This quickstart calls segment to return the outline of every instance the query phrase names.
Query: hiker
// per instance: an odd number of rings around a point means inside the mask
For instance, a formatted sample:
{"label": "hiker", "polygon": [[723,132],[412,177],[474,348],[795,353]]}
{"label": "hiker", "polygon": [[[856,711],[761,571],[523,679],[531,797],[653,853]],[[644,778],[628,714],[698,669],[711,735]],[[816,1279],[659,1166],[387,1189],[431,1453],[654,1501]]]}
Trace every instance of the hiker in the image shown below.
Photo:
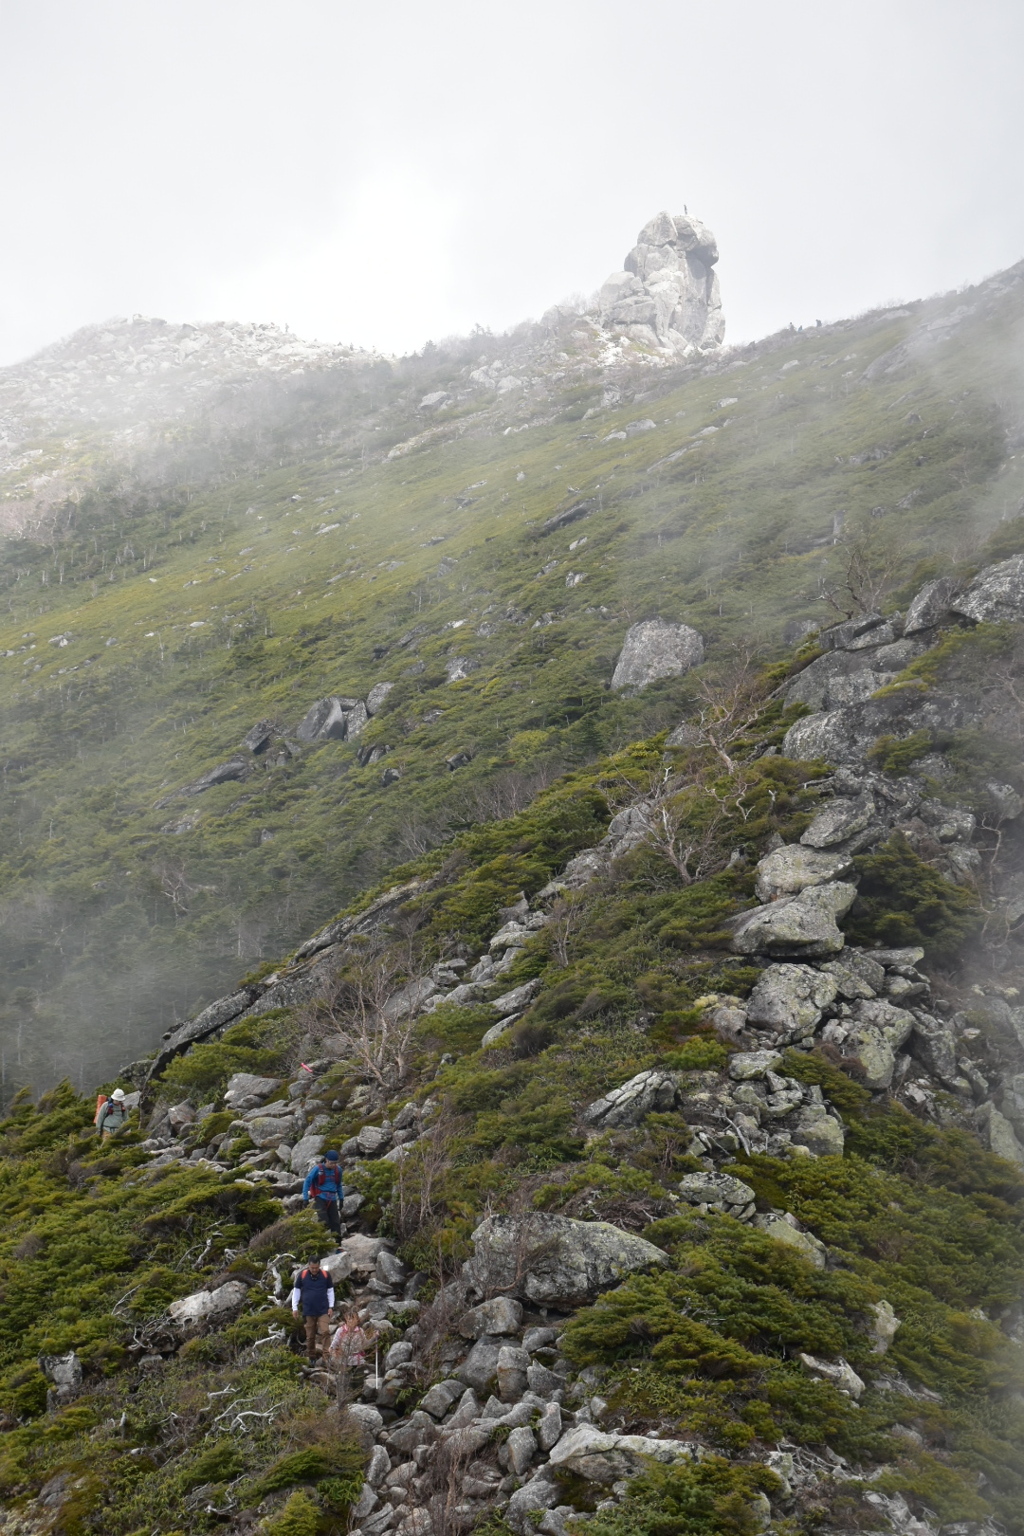
{"label": "hiker", "polygon": [[339,1152],[331,1149],[310,1170],[305,1179],[302,1192],[303,1203],[307,1205],[312,1198],[317,1216],[327,1229],[341,1241],[340,1203],[344,1196]]}
{"label": "hiker", "polygon": [[355,1311],[350,1311],[344,1315],[331,1340],[327,1358],[332,1368],[346,1373],[354,1369],[360,1369],[366,1365],[366,1352],[376,1336],[362,1326]]}
{"label": "hiker", "polygon": [[105,1099],[99,1106],[96,1116],[97,1133],[103,1141],[110,1139],[121,1130],[126,1120],[128,1112],[124,1104],[125,1094],[121,1088],[115,1088],[110,1097]]}
{"label": "hiker", "polygon": [[307,1353],[311,1363],[316,1361],[318,1349],[326,1360],[330,1337],[330,1322],[335,1300],[333,1279],[329,1272],[322,1268],[319,1258],[312,1258],[296,1278],[291,1297],[293,1316],[297,1318],[300,1304],[303,1312]]}

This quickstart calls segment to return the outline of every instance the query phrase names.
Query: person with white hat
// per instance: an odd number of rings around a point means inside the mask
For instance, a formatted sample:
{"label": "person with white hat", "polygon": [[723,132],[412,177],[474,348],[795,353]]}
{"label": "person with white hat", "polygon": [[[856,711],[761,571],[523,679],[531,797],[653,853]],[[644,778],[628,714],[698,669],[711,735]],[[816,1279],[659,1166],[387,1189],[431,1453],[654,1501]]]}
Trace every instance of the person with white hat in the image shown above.
{"label": "person with white hat", "polygon": [[112,1093],[100,1107],[96,1119],[97,1133],[103,1141],[109,1139],[123,1128],[128,1112],[124,1102],[126,1093],[120,1088],[115,1088]]}

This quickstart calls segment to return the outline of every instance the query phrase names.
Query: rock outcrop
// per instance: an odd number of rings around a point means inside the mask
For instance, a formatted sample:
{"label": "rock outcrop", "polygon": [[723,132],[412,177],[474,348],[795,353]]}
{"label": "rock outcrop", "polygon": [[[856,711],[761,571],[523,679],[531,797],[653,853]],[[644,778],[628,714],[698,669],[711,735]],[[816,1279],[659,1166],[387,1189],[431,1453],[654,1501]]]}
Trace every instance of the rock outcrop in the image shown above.
{"label": "rock outcrop", "polygon": [[562,1216],[539,1213],[527,1217],[495,1216],[487,1218],[473,1233],[474,1255],[465,1268],[470,1285],[481,1294],[500,1291],[522,1297],[538,1306],[577,1307],[635,1271],[666,1265],[666,1255],[653,1245],[606,1222],[585,1222]]}
{"label": "rock outcrop", "polygon": [[672,216],[663,211],[642,228],[635,245],[625,259],[623,271],[612,274],[600,289],[599,304],[602,326],[620,332],[639,344],[685,356],[719,347],[725,335],[718,280],[713,268],[719,257],[716,239],[707,227],[687,214]]}

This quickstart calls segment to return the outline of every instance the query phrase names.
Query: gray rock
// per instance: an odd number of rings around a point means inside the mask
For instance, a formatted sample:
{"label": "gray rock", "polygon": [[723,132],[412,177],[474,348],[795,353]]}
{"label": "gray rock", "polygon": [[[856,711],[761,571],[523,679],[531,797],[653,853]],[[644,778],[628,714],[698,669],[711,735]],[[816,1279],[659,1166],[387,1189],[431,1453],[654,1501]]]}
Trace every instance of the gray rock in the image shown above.
{"label": "gray rock", "polygon": [[375,1488],[379,1487],[391,1469],[391,1462],[385,1447],[375,1444],[365,1471],[365,1477],[368,1484]]}
{"label": "gray rock", "polygon": [[429,977],[419,977],[411,980],[388,998],[381,1011],[389,1021],[394,1022],[420,1010],[439,990],[437,984]]}
{"label": "gray rock", "polygon": [[952,612],[977,622],[1004,622],[1019,623],[1024,617],[1024,556],[1019,555],[985,568],[970,582],[962,594],[952,599],[949,606]]}
{"label": "gray rock", "polygon": [[788,1212],[783,1215],[773,1214],[755,1217],[753,1224],[774,1240],[781,1242],[797,1250],[817,1268],[824,1268],[826,1263],[826,1246],[810,1233],[801,1231]]}
{"label": "gray rock", "polygon": [[891,1304],[885,1299],[873,1304],[870,1309],[874,1319],[869,1331],[869,1336],[872,1340],[872,1352],[879,1355],[885,1355],[901,1325],[901,1320],[897,1317]]}
{"label": "gray rock", "polygon": [[588,1106],[581,1115],[584,1122],[600,1129],[619,1128],[638,1126],[651,1112],[668,1113],[675,1108],[679,1092],[675,1074],[652,1069],[641,1073]]}
{"label": "gray rock", "polygon": [[196,1329],[211,1321],[221,1322],[240,1309],[247,1298],[248,1288],[242,1281],[227,1282],[211,1291],[200,1291],[174,1301],[168,1306],[168,1315],[177,1328],[185,1331]]}
{"label": "gray rock", "polygon": [[462,1394],[462,1383],[453,1381],[444,1381],[433,1385],[420,1401],[419,1407],[436,1419],[442,1419],[452,1405]]}
{"label": "gray rock", "polygon": [[289,1115],[261,1115],[247,1122],[247,1130],[251,1140],[259,1148],[275,1147],[283,1141],[291,1142],[300,1133],[300,1123],[297,1117]]}
{"label": "gray rock", "polygon": [[230,1077],[224,1097],[225,1104],[231,1108],[245,1098],[265,1098],[281,1086],[283,1080],[276,1078],[259,1076],[246,1073],[235,1073]]}
{"label": "gray rock", "polygon": [[704,662],[704,641],[697,631],[686,625],[656,618],[632,625],[628,630],[614,670],[611,685],[613,690],[628,689],[637,692],[660,678],[680,676]]}
{"label": "gray rock", "polygon": [[691,1443],[642,1436],[607,1433],[590,1424],[580,1424],[564,1433],[550,1453],[550,1464],[593,1482],[608,1484],[637,1475],[644,1470],[650,1460],[669,1465],[694,1459],[697,1451]]}
{"label": "gray rock", "polygon": [[810,1373],[833,1382],[841,1393],[857,1401],[865,1390],[865,1383],[853,1370],[845,1360],[841,1359],[836,1363],[824,1362],[802,1352],[798,1357],[805,1369]]}
{"label": "gray rock", "polygon": [[909,1046],[910,1052],[924,1067],[927,1072],[948,1087],[952,1087],[959,1076],[956,1040],[951,1027],[941,1020],[920,1010],[914,1010],[914,1027]]}
{"label": "gray rock", "polygon": [[555,1372],[536,1362],[529,1365],[527,1372],[527,1388],[542,1398],[548,1398],[565,1387],[565,1380]]}
{"label": "gray rock", "polygon": [[518,1536],[531,1536],[533,1526],[529,1517],[531,1511],[543,1509],[549,1510],[559,1503],[560,1492],[556,1483],[542,1471],[539,1475],[513,1493],[504,1512],[504,1519]]}
{"label": "gray rock", "polygon": [[794,895],[811,886],[832,882],[845,876],[852,869],[852,862],[848,854],[825,851],[798,844],[792,844],[775,849],[760,860],[756,868],[755,892],[759,901],[770,902],[783,895]]}
{"label": "gray rock", "polygon": [[374,1271],[379,1254],[387,1246],[384,1238],[372,1237],[363,1233],[354,1233],[343,1239],[340,1248],[341,1253],[346,1255],[351,1265],[351,1272],[365,1280]]}
{"label": "gray rock", "polygon": [[1024,1147],[1018,1139],[1009,1120],[989,1101],[979,1107],[978,1114],[979,1126],[990,1151],[1021,1168],[1024,1168]]}
{"label": "gray rock", "polygon": [[846,949],[839,958],[819,963],[818,969],[835,981],[838,995],[844,999],[872,998],[883,990],[885,983],[885,969],[875,961],[855,950]]}
{"label": "gray rock", "polygon": [[521,1013],[514,1013],[502,1019],[488,1029],[481,1038],[480,1045],[482,1049],[487,1048],[496,1043],[509,1032],[514,1023],[521,1017]]}
{"label": "gray rock", "polygon": [[289,1159],[289,1165],[292,1172],[297,1175],[304,1175],[323,1149],[325,1137],[321,1134],[317,1133],[304,1136],[295,1145],[291,1151]]}
{"label": "gray rock", "polygon": [[785,898],[743,914],[733,921],[732,947],[737,953],[818,957],[837,953],[843,948],[844,940],[836,922],[851,906],[856,896],[856,886],[841,882],[830,882],[822,885],[808,888],[793,898]]}
{"label": "gray rock", "polygon": [[367,714],[371,717],[377,714],[394,686],[394,682],[379,682],[369,690],[366,700],[366,706]]}
{"label": "gray rock", "polygon": [[246,758],[235,757],[216,766],[192,782],[180,792],[185,795],[194,796],[220,784],[243,780],[248,777],[252,766]]}
{"label": "gray rock", "polygon": [[812,1103],[801,1107],[791,1134],[792,1143],[805,1147],[817,1156],[832,1155],[841,1156],[844,1150],[845,1134],[841,1121],[822,1104]]}
{"label": "gray rock", "polygon": [[39,1357],[39,1366],[52,1389],[47,1395],[47,1406],[51,1408],[70,1402],[77,1394],[81,1388],[83,1380],[83,1368],[77,1353],[73,1350],[61,1355],[43,1355]]}
{"label": "gray rock", "polygon": [[800,841],[807,848],[824,849],[847,840],[868,827],[876,815],[874,800],[869,794],[852,801],[838,798],[817,815],[801,836]]}
{"label": "gray rock", "polygon": [[811,966],[795,964],[776,964],[766,969],[755,986],[747,1003],[747,1017],[750,1022],[768,1027],[788,1038],[798,1038],[813,1031],[821,1019],[824,1010],[835,1000],[838,989],[833,977]]}
{"label": "gray rock", "polygon": [[729,1174],[717,1172],[699,1172],[684,1175],[678,1186],[683,1197],[692,1204],[704,1204],[729,1206],[743,1208],[755,1200],[755,1191],[739,1179]]}
{"label": "gray rock", "polygon": [[362,701],[357,701],[353,708],[346,714],[344,739],[353,740],[360,735],[368,722],[369,716],[366,706]]}
{"label": "gray rock", "polygon": [[177,1136],[186,1127],[196,1122],[196,1112],[193,1106],[186,1100],[170,1107],[167,1112],[169,1124],[173,1133]]}
{"label": "gray rock", "polygon": [[[824,650],[854,650],[880,643],[876,638],[880,631],[887,630],[886,622],[881,614],[874,612],[854,617],[820,631],[818,642]],[[887,631],[886,639],[893,638]]]}
{"label": "gray rock", "polygon": [[855,1019],[842,1046],[843,1053],[858,1058],[863,1069],[865,1085],[874,1091],[886,1089],[891,1085],[897,1054],[913,1033],[915,1022],[913,1015],[882,1000],[860,1000],[854,1005]]}
{"label": "gray rock", "polygon": [[459,1320],[458,1329],[464,1338],[476,1339],[486,1334],[497,1336],[517,1334],[522,1324],[523,1310],[520,1301],[508,1296],[497,1296],[468,1311]]}
{"label": "gray rock", "polygon": [[294,734],[298,740],[308,742],[331,739],[345,740],[347,728],[346,723],[348,714],[359,704],[359,700],[329,696],[316,701],[310,708],[302,721],[296,728]]}
{"label": "gray rock", "polygon": [[524,1426],[512,1429],[506,1444],[509,1469],[517,1477],[523,1477],[537,1453],[537,1441],[531,1429]]}
{"label": "gray rock", "polygon": [[619,331],[640,344],[684,356],[719,346],[725,333],[717,278],[713,270],[719,254],[714,237],[704,224],[688,215],[663,212],[646,224],[625,261],[625,270],[611,274],[600,290],[599,307],[602,326]]}
{"label": "gray rock", "polygon": [[736,1081],[747,1081],[763,1078],[769,1070],[775,1070],[782,1062],[782,1055],[777,1050],[763,1049],[758,1051],[737,1053],[730,1058],[728,1065],[729,1076]]}
{"label": "gray rock", "polygon": [[532,1327],[527,1329],[523,1337],[523,1347],[532,1352],[554,1344],[559,1334],[559,1330],[555,1328],[543,1327]]}
{"label": "gray rock", "polygon": [[254,754],[258,754],[265,749],[273,734],[274,728],[271,722],[267,720],[261,720],[249,730],[243,739],[242,746]]}
{"label": "gray rock", "polygon": [[666,1265],[666,1255],[653,1245],[606,1222],[587,1222],[543,1212],[521,1217],[498,1215],[485,1219],[473,1234],[474,1256],[463,1266],[467,1279],[480,1292],[499,1290],[522,1297],[538,1305],[567,1309],[581,1305],[631,1272]]}
{"label": "gray rock", "polygon": [[498,1395],[504,1403],[513,1403],[519,1400],[527,1388],[527,1371],[530,1364],[529,1354],[519,1346],[505,1345],[499,1349],[497,1368]]}
{"label": "gray rock", "polygon": [[398,1256],[386,1249],[382,1249],[378,1254],[375,1266],[375,1277],[378,1282],[395,1287],[403,1285],[408,1275],[408,1268]]}
{"label": "gray rock", "polygon": [[780,748],[784,756],[799,760],[823,759],[836,765],[863,763],[876,740],[883,735],[891,735],[902,740],[921,731],[938,732],[959,729],[977,724],[983,715],[980,696],[941,694],[911,686],[898,689],[885,697],[801,718],[787,732]]}
{"label": "gray rock", "polygon": [[542,1412],[537,1431],[538,1444],[542,1452],[546,1453],[550,1451],[562,1435],[562,1413],[558,1403],[549,1403]]}
{"label": "gray rock", "polygon": [[488,1391],[496,1379],[500,1349],[500,1345],[485,1335],[474,1343],[466,1359],[454,1374],[477,1393]]}
{"label": "gray rock", "polygon": [[960,583],[953,578],[946,577],[928,582],[916,595],[909,606],[904,623],[904,635],[910,635],[934,628],[951,618],[951,606],[960,591]]}
{"label": "gray rock", "polygon": [[526,1008],[542,984],[538,978],[528,981],[495,999],[490,1000],[490,1006],[504,1016]]}
{"label": "gray rock", "polygon": [[426,1412],[416,1409],[405,1423],[390,1431],[388,1439],[390,1446],[397,1451],[410,1457],[420,1446],[432,1444],[437,1437],[437,1427],[434,1421]]}

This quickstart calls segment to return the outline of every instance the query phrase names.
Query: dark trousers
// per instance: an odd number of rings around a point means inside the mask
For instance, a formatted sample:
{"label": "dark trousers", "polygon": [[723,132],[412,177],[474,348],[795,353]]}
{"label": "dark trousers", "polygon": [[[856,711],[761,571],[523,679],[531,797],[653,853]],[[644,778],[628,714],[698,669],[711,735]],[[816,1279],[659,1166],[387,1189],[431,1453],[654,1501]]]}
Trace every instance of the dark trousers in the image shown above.
{"label": "dark trousers", "polygon": [[313,1203],[319,1220],[337,1237],[341,1238],[341,1226],[338,1200],[332,1197],[331,1199],[316,1198]]}

